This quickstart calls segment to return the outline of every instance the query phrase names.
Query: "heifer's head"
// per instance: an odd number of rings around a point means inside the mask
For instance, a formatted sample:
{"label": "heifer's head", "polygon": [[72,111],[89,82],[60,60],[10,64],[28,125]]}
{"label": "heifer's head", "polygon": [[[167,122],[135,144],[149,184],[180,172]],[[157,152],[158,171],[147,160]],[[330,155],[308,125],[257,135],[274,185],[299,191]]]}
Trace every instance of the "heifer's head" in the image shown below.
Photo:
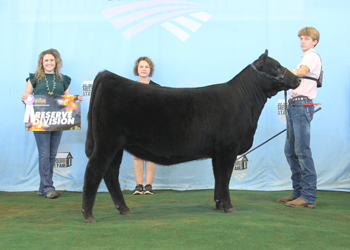
{"label": "heifer's head", "polygon": [[298,87],[300,83],[300,78],[296,76],[292,73],[286,68],[281,66],[280,63],[272,58],[268,57],[268,50],[266,50],[264,54],[263,54],[255,61],[251,65],[254,70],[259,73],[260,76],[269,79],[270,81],[269,85],[264,84],[262,87],[269,98],[274,95],[278,92],[282,90],[294,89]]}

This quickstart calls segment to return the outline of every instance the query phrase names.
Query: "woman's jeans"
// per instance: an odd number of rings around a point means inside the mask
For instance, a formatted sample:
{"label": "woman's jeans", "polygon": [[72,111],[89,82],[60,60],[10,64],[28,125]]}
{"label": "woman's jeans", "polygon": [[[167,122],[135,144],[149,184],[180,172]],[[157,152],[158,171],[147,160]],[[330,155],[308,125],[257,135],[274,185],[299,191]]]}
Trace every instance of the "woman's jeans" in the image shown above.
{"label": "woman's jeans", "polygon": [[40,184],[38,192],[40,194],[47,196],[48,193],[55,191],[53,184],[53,170],[58,149],[63,131],[33,131],[34,134],[39,154],[39,166]]}
{"label": "woman's jeans", "polygon": [[316,191],[317,177],[310,147],[310,123],[313,117],[314,111],[314,105],[306,106],[303,104],[313,104],[312,100],[300,100],[288,105],[289,140],[288,137],[285,144],[285,155],[290,166],[292,174],[291,178],[293,185],[293,195],[296,199],[300,197],[307,202],[311,204],[316,204]]}

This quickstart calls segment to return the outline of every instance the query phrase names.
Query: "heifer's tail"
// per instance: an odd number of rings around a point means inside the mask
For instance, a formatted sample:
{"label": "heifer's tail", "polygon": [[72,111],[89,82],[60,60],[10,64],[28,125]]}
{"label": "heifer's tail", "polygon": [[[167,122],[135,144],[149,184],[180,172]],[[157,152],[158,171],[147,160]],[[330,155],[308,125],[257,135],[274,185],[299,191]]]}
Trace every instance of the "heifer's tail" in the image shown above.
{"label": "heifer's tail", "polygon": [[85,153],[88,158],[91,156],[94,148],[93,129],[92,125],[93,113],[93,106],[96,93],[97,90],[100,83],[102,82],[105,75],[108,71],[103,71],[98,74],[95,78],[93,84],[90,101],[88,115],[87,117],[88,121],[88,126],[86,139],[85,146]]}

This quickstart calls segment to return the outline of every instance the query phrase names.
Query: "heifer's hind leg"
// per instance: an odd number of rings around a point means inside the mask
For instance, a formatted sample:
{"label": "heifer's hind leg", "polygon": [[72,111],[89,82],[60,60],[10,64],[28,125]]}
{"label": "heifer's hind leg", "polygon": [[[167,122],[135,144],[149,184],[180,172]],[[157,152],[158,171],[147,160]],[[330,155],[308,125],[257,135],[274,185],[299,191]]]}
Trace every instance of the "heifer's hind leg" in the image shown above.
{"label": "heifer's hind leg", "polygon": [[228,213],[232,213],[237,211],[232,207],[229,191],[229,184],[233,169],[234,164],[236,159],[236,154],[234,154],[232,150],[226,149],[224,150],[219,150],[213,158],[212,160],[213,164],[213,168],[215,180],[214,200],[216,203],[216,208],[223,210]]}
{"label": "heifer's hind leg", "polygon": [[84,217],[84,221],[89,223],[92,222],[96,222],[96,220],[93,216],[92,212],[97,192],[102,179],[109,168],[113,159],[114,159],[115,155],[112,151],[107,151],[104,147],[104,152],[95,149],[93,153],[90,158],[86,168],[84,179],[83,197],[82,204],[82,210]]}
{"label": "heifer's hind leg", "polygon": [[119,174],[120,166],[123,154],[123,153],[122,149],[121,151],[117,153],[106,173],[104,177],[105,182],[116,208],[117,208],[122,215],[132,214],[126,204],[120,187],[119,178]]}
{"label": "heifer's hind leg", "polygon": [[106,166],[105,168],[105,163],[101,162],[101,159],[94,154],[89,160],[86,169],[84,179],[83,195],[82,204],[82,212],[84,217],[84,221],[88,223],[95,222],[97,221],[93,216],[92,212],[97,192],[98,188],[103,177],[105,172]]}

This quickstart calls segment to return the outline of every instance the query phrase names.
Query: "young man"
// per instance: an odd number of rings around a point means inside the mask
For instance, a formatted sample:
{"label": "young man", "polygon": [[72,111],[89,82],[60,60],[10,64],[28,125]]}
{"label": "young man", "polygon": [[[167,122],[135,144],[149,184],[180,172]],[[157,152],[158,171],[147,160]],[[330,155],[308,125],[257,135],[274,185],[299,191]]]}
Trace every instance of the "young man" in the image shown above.
{"label": "young man", "polygon": [[[317,94],[317,81],[302,78],[300,86],[293,90],[289,90],[288,112],[289,134],[289,139],[287,138],[284,151],[292,173],[293,193],[289,196],[277,199],[278,203],[285,203],[286,206],[295,207],[303,207],[316,208],[316,191],[317,177],[310,147],[310,123],[313,117],[314,111],[313,99],[315,99]],[[320,37],[319,31],[312,27],[305,27],[299,31],[298,36],[300,39],[300,45],[303,52],[302,60],[295,70],[290,71],[300,77],[306,76],[318,79],[321,72],[321,60],[318,54],[315,52],[314,47],[318,44]]]}

